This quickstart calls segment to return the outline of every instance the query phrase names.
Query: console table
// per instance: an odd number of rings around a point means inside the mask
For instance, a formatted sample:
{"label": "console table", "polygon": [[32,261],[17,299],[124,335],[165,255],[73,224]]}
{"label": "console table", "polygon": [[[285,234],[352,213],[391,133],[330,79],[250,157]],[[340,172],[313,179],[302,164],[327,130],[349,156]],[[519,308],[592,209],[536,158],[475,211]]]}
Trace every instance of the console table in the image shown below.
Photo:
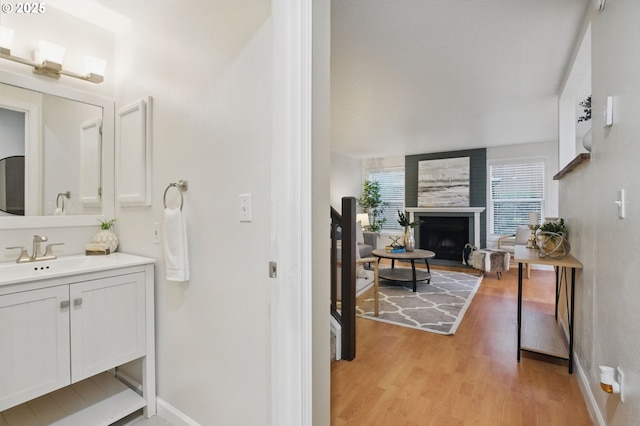
{"label": "console table", "polygon": [[[514,261],[518,263],[518,343],[517,360],[520,362],[521,350],[539,353],[554,357],[568,360],[568,372],[572,374],[573,366],[574,302],[576,269],[581,269],[583,264],[570,254],[560,259],[555,259],[548,257],[542,257],[536,249],[528,249],[524,246],[518,244],[515,248]],[[523,317],[522,301],[523,269],[523,264],[536,264],[553,266],[556,272],[555,316],[530,312],[525,312]],[[558,323],[558,303],[563,285],[569,306],[567,310],[569,334],[568,348]],[[571,269],[571,282],[567,280],[567,269]]]}

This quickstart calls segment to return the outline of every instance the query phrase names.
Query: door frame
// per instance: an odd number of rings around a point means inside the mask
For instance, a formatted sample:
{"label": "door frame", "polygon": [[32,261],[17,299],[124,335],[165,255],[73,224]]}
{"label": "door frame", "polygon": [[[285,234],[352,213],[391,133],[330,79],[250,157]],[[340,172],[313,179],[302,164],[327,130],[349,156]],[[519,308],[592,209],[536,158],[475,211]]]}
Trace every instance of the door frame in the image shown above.
{"label": "door frame", "polygon": [[311,215],[312,187],[312,128],[311,124],[312,78],[312,0],[272,0],[273,49],[272,82],[273,122],[271,160],[271,260],[277,263],[277,277],[273,279],[271,299],[271,425],[312,425],[312,259],[311,255],[312,239]]}

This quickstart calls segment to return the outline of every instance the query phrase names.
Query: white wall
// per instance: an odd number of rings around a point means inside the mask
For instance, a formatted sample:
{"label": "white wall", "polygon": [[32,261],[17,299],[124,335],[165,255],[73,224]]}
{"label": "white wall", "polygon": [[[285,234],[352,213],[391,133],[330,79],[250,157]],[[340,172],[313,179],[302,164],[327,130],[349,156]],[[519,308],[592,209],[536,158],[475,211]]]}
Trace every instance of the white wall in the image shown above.
{"label": "white wall", "polygon": [[[591,160],[560,181],[560,215],[568,219],[572,253],[585,264],[577,285],[576,304],[576,356],[587,381],[598,424],[617,425],[636,424],[640,416],[640,334],[634,330],[634,325],[640,323],[640,312],[637,307],[640,296],[635,262],[640,234],[640,188],[637,182],[637,159],[640,155],[640,122],[637,118],[640,113],[640,82],[635,71],[640,65],[640,52],[637,47],[640,34],[637,18],[640,14],[640,3],[634,0],[607,1],[604,13],[593,12],[592,29],[593,147]],[[619,396],[606,394],[599,389],[598,365],[620,366],[625,373],[626,392],[624,404],[620,402]],[[614,96],[614,126],[605,130],[601,113],[607,95]],[[626,218],[618,220],[616,204],[617,190],[625,188],[627,197]]]}
{"label": "white wall", "polygon": [[330,182],[331,172],[330,131],[330,12],[331,2],[327,0],[313,0],[313,7],[313,115],[312,119],[313,157],[313,196],[312,200],[313,224],[313,314],[313,350],[312,354],[313,370],[312,384],[313,412],[313,425],[330,425],[330,398],[331,388],[330,384],[331,364],[329,342],[330,290],[330,271],[327,267],[330,262],[330,244],[327,234],[330,224],[329,208],[331,188]]}
{"label": "white wall", "polygon": [[[122,106],[147,95],[153,96],[153,202],[150,208],[116,208],[122,250],[158,258],[156,270],[157,369],[158,397],[200,424],[270,424],[270,332],[268,264],[270,239],[271,27],[270,1],[233,2],[229,1],[204,2],[203,1],[164,2],[163,7],[145,7],[131,16],[131,25],[116,36],[116,107]],[[162,221],[162,194],[167,185],[180,179],[190,182],[184,205],[189,241],[191,280],[186,283],[167,282],[164,277],[161,247],[152,243],[152,224]],[[238,219],[238,194],[252,193],[253,222],[241,223]]]}
{"label": "white wall", "polygon": [[332,207],[339,211],[341,210],[341,201],[342,197],[352,196],[357,198],[360,196],[362,188],[362,161],[358,159],[331,152],[330,191],[330,202]]}

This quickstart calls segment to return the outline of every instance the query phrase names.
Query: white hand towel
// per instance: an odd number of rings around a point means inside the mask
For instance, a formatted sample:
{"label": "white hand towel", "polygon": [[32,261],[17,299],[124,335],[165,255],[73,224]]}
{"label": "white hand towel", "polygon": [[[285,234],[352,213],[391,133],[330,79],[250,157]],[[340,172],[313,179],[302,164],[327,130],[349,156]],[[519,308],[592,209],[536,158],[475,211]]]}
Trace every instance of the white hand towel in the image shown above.
{"label": "white hand towel", "polygon": [[187,244],[186,224],[181,209],[173,209],[165,208],[164,212],[163,231],[163,247],[165,262],[166,279],[170,281],[189,281],[189,266]]}
{"label": "white hand towel", "polygon": [[60,208],[56,208],[54,212],[55,217],[56,216],[59,216],[64,214],[62,209]]}

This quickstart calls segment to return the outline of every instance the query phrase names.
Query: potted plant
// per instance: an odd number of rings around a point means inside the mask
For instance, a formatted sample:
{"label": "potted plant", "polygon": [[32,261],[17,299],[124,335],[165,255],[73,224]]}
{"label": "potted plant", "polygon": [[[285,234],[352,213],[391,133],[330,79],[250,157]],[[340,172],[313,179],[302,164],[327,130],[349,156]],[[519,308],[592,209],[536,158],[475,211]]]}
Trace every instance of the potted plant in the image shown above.
{"label": "potted plant", "polygon": [[366,180],[363,185],[363,190],[358,202],[362,210],[370,216],[370,221],[369,230],[379,234],[383,225],[387,219],[383,216],[384,210],[390,203],[383,202],[379,182],[375,181]]}
{"label": "potted plant", "polygon": [[583,107],[583,111],[584,115],[578,118],[578,122],[585,122],[591,120],[591,95],[584,100],[579,103],[579,105]]}
{"label": "potted plant", "polygon": [[[583,122],[587,122],[591,120],[591,95],[578,104],[583,108],[584,115],[578,117],[578,123]],[[592,145],[592,131],[590,127],[584,135],[582,142],[585,149],[590,152]]]}
{"label": "potted plant", "polygon": [[112,229],[116,220],[117,219],[112,219],[106,220],[98,219],[100,223],[101,230],[95,235],[93,239],[93,243],[100,244],[104,244],[108,246],[111,252],[115,252],[117,248],[119,242],[117,237]]}
{"label": "potted plant", "polygon": [[419,225],[423,221],[417,220],[410,223],[408,216],[404,213],[398,209],[398,222],[404,229],[404,242],[405,250],[409,251],[413,251],[415,247],[415,240],[413,232],[413,228]]}
{"label": "potted plant", "polygon": [[554,257],[562,257],[569,252],[569,245],[567,239],[568,231],[563,219],[561,218],[557,221],[547,221],[539,228],[539,232],[537,236],[538,247],[542,254]]}

